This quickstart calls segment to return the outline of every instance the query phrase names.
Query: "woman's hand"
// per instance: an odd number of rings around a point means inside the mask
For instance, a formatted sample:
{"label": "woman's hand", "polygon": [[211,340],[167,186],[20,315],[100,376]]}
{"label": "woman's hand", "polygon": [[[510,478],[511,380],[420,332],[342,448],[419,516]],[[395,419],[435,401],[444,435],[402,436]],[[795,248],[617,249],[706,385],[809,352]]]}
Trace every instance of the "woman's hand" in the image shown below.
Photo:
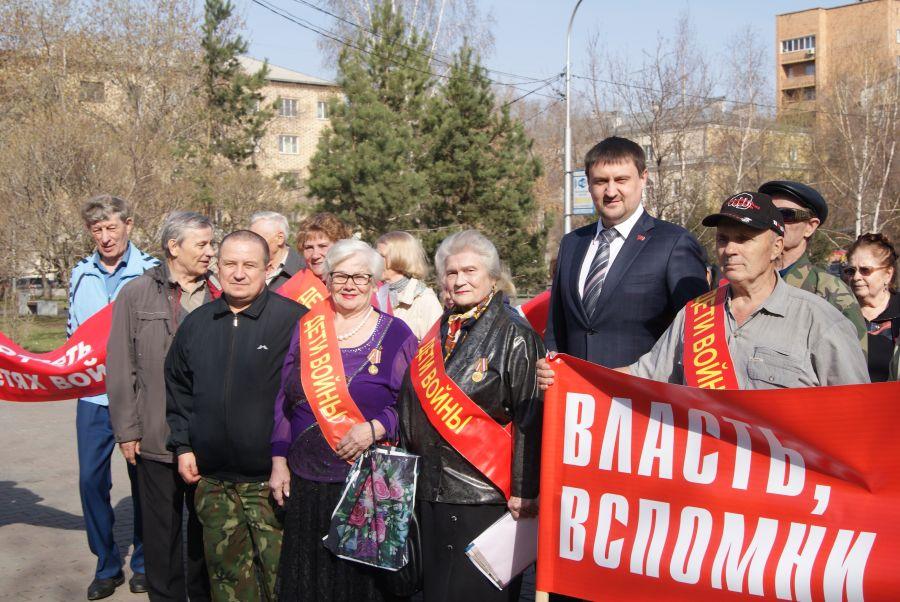
{"label": "woman's hand", "polygon": [[287,459],[284,457],[276,456],[272,458],[272,470],[269,482],[269,486],[275,500],[279,506],[283,506],[286,498],[290,496],[290,471],[287,464]]}
{"label": "woman's hand", "polygon": [[[337,445],[336,452],[341,459],[351,462],[355,460],[368,448],[383,437],[386,432],[386,430],[377,419],[370,421],[354,425]],[[374,441],[373,438],[373,425],[374,427]]]}
{"label": "woman's hand", "polygon": [[518,497],[510,497],[507,506],[514,519],[535,517],[538,513],[538,499],[525,499]]}

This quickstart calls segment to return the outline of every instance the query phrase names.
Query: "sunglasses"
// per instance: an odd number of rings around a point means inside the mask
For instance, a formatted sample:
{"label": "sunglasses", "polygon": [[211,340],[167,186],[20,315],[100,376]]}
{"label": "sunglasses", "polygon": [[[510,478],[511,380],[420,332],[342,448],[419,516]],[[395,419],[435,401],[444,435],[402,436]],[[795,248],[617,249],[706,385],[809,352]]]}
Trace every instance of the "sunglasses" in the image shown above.
{"label": "sunglasses", "polygon": [[796,223],[806,221],[814,217],[813,213],[809,210],[805,209],[791,208],[778,208],[778,210],[781,214],[785,223]]}
{"label": "sunglasses", "polygon": [[861,266],[857,268],[852,266],[846,266],[842,268],[843,274],[848,277],[853,277],[858,271],[862,277],[867,277],[880,270],[887,269],[886,266],[873,267],[869,266]]}

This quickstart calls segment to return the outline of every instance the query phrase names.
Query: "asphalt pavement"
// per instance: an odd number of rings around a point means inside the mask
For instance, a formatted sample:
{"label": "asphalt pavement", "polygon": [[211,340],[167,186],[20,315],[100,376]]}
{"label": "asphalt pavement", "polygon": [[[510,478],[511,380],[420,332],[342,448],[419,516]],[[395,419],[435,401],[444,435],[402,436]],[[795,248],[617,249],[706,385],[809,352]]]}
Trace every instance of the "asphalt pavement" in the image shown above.
{"label": "asphalt pavement", "polygon": [[[0,401],[0,599],[14,601],[74,601],[86,599],[86,590],[94,574],[96,558],[89,550],[79,501],[74,401],[35,403],[13,403]],[[116,516],[115,535],[124,558],[130,551],[132,516],[129,484],[124,460],[117,450],[113,458],[113,486],[111,497]],[[131,594],[125,582],[109,600],[114,602],[147,600],[146,594]],[[126,580],[131,576],[126,564]]]}

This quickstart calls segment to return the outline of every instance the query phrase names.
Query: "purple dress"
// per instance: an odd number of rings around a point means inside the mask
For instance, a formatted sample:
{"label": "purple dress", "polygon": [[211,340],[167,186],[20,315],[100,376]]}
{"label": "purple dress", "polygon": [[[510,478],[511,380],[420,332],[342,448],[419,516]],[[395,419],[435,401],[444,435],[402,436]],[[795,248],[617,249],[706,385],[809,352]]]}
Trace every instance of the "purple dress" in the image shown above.
{"label": "purple dress", "polygon": [[[404,322],[379,311],[377,325],[371,337],[360,347],[341,349],[341,357],[347,379],[354,375],[349,386],[350,394],[366,420],[377,419],[387,430],[386,439],[393,439],[397,436],[398,417],[395,405],[405,373],[419,345],[416,337]],[[283,364],[281,388],[276,398],[273,433],[271,441],[272,455],[286,457],[292,473],[308,480],[329,483],[344,482],[351,465],[337,456],[324,438],[307,401],[301,385],[299,362],[299,325],[297,326]],[[377,374],[370,374],[368,356],[380,340],[382,352]]]}

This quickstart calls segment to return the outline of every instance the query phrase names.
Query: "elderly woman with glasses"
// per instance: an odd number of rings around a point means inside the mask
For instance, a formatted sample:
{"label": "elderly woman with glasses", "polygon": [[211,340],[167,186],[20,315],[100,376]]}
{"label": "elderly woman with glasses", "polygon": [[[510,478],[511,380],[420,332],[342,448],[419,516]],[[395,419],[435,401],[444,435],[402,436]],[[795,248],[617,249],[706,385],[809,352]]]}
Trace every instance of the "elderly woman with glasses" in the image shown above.
{"label": "elderly woman with glasses", "polygon": [[451,235],[440,244],[435,259],[437,275],[452,301],[452,307],[425,336],[412,363],[400,399],[401,439],[409,451],[421,456],[416,502],[420,520],[425,602],[469,600],[518,600],[522,579],[515,580],[503,591],[497,590],[466,557],[465,546],[509,510],[515,518],[537,515],[542,399],[536,384],[536,361],[546,353],[540,338],[520,315],[506,303],[496,286],[502,274],[500,259],[494,245],[478,231],[470,230]]}
{"label": "elderly woman with glasses", "polygon": [[897,291],[897,264],[898,254],[893,245],[885,235],[878,233],[867,233],[860,236],[850,247],[847,254],[847,263],[843,270],[844,276],[860,304],[866,323],[868,335],[868,366],[871,382],[889,381],[890,367],[900,333],[900,295]]}
{"label": "elderly woman with glasses", "polygon": [[[398,416],[395,406],[403,378],[417,345],[417,338],[403,322],[374,308],[371,303],[375,282],[381,279],[384,263],[380,255],[366,243],[356,240],[340,240],[330,247],[324,259],[325,282],[331,296],[315,305],[300,321],[284,363],[281,390],[277,398],[272,443],[273,467],[269,485],[277,502],[285,507],[283,544],[277,588],[279,600],[391,600],[376,580],[379,570],[337,558],[323,546],[322,539],[328,532],[331,516],[341,494],[352,461],[374,443],[396,437]],[[335,407],[362,415],[349,429],[341,431],[327,418],[336,416]],[[343,396],[340,386],[331,388],[324,402],[322,385],[336,382],[346,384]],[[330,374],[323,382],[315,381],[321,371]]]}

